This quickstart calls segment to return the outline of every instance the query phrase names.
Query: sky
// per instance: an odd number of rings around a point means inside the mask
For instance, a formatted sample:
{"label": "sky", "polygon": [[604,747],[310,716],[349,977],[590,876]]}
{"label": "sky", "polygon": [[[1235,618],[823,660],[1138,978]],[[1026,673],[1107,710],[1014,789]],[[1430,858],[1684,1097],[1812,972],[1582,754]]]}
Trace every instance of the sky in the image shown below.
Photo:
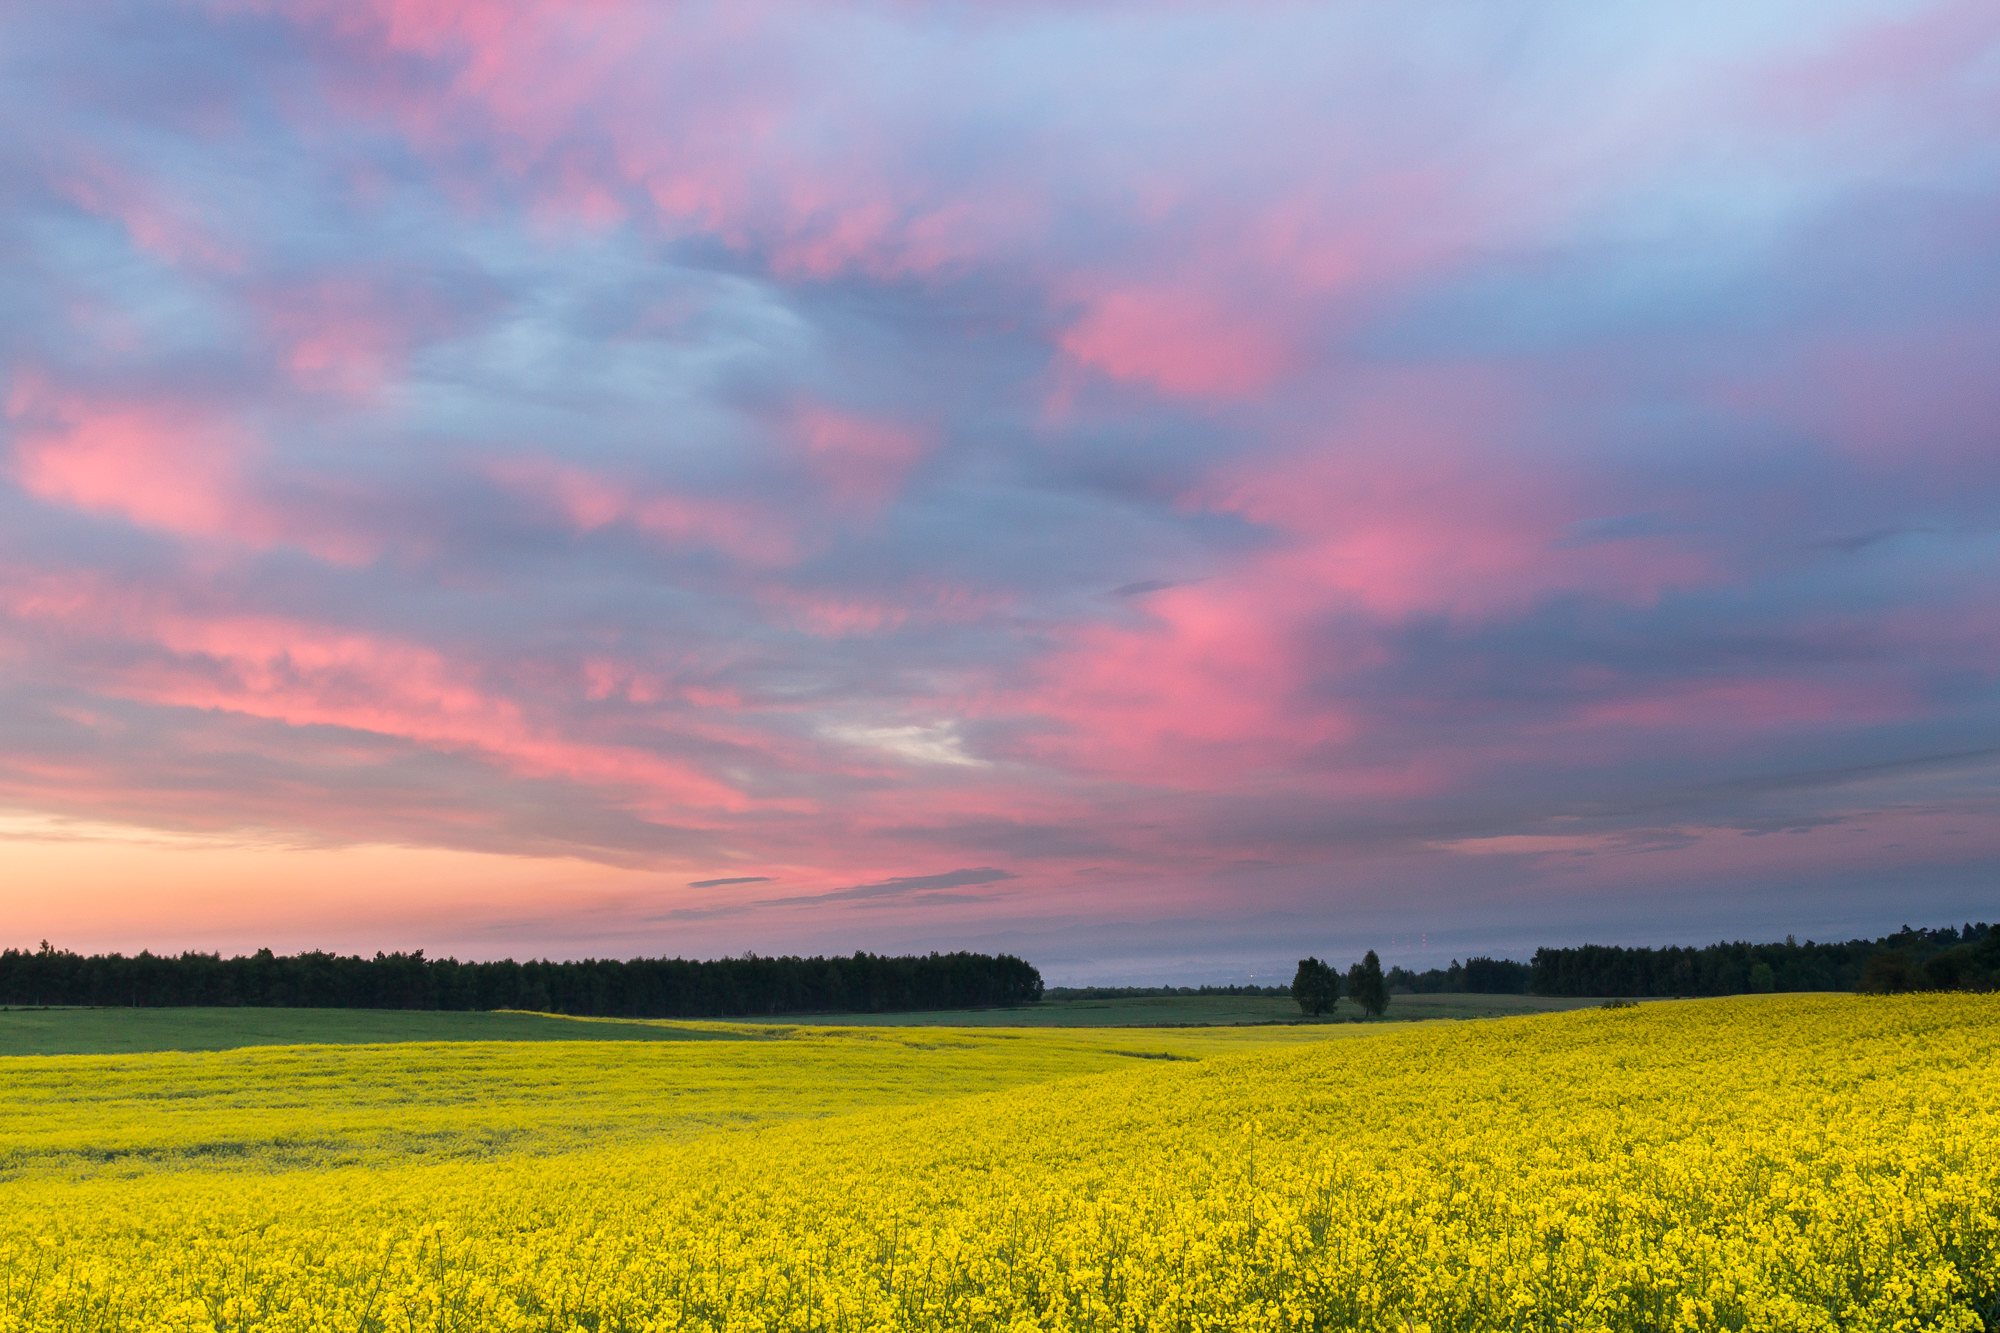
{"label": "sky", "polygon": [[1989,0],[1516,4],[658,0],[0,0],[0,945],[91,950],[413,949],[470,958],[984,949],[1022,954],[1054,982],[1283,980],[1303,952],[1428,966],[1549,945],[1854,936],[2000,915],[2000,16]]}

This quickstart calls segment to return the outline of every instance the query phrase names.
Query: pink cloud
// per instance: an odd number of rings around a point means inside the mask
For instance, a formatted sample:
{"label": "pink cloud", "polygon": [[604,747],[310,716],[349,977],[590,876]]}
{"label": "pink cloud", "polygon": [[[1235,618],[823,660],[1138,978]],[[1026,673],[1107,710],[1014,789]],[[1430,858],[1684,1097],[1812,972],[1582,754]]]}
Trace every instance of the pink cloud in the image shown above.
{"label": "pink cloud", "polygon": [[1987,464],[1994,457],[1987,423],[2000,417],[2000,381],[1991,373],[1997,340],[1990,323],[1937,319],[1919,327],[1880,329],[1835,328],[1818,335],[1785,356],[1769,356],[1756,378],[1736,372],[1723,376],[1709,392],[1723,408],[1810,431],[1813,438],[1853,456],[1905,473],[1914,458],[1949,464],[1942,475],[1959,479],[1968,467]]}
{"label": "pink cloud", "polygon": [[124,518],[139,526],[198,540],[222,540],[259,548],[288,544],[335,563],[354,565],[372,560],[380,547],[377,537],[312,506],[282,508],[259,496],[251,480],[252,468],[267,454],[263,441],[230,410],[172,396],[124,397],[64,390],[33,371],[17,375],[6,400],[6,415],[15,432],[11,474],[25,492],[47,503]]}
{"label": "pink cloud", "polygon": [[662,681],[653,673],[637,669],[627,663],[601,658],[590,658],[582,664],[585,697],[593,701],[618,699],[637,704],[659,703],[666,691]]}
{"label": "pink cloud", "polygon": [[802,595],[781,588],[767,590],[760,599],[783,609],[787,621],[793,626],[823,637],[840,638],[858,634],[874,634],[899,628],[910,619],[910,608],[897,602],[881,599],[864,599],[831,595]]}
{"label": "pink cloud", "polygon": [[399,371],[418,332],[434,321],[418,296],[405,291],[392,297],[360,277],[341,276],[268,288],[255,294],[255,304],[277,347],[279,361],[295,385],[307,391],[370,399]]}
{"label": "pink cloud", "polygon": [[77,149],[55,184],[57,192],[85,211],[117,222],[138,249],[165,263],[232,275],[244,271],[249,259],[240,242],[227,234],[219,221],[211,216],[213,202],[206,209],[163,181],[117,166],[86,149]]}
{"label": "pink cloud", "polygon": [[551,507],[559,520],[580,533],[621,525],[675,547],[708,547],[758,567],[785,565],[795,558],[797,548],[787,520],[765,506],[718,498],[680,495],[573,466],[533,459],[521,459],[493,464],[488,472],[500,485],[528,500]]}
{"label": "pink cloud", "polygon": [[1302,647],[1291,640],[1299,627],[1295,608],[1282,605],[1284,590],[1233,580],[1164,590],[1147,596],[1142,625],[1084,624],[1067,631],[1063,647],[1037,665],[1034,694],[1007,705],[1024,716],[1056,725],[1026,743],[1027,753],[1074,773],[1092,773],[1132,781],[1204,788],[1259,768],[1281,768],[1304,752],[1339,740],[1351,732],[1352,722],[1337,705],[1302,698],[1306,664]]}
{"label": "pink cloud", "polygon": [[923,625],[974,623],[1004,610],[1016,600],[1011,594],[965,586],[920,582],[893,590],[893,595],[864,597],[821,591],[799,590],[781,584],[758,589],[757,601],[776,610],[787,626],[829,638],[889,632],[910,624]]}
{"label": "pink cloud", "polygon": [[[985,250],[975,239],[1022,210],[1002,197],[958,199],[866,159],[867,146],[887,136],[847,134],[845,152],[830,161],[801,129],[827,115],[807,74],[813,59],[796,47],[764,43],[775,25],[795,30],[802,42],[825,24],[821,13],[750,4],[699,17],[616,0],[580,4],[497,4],[482,0],[399,0],[278,7],[250,0],[245,6],[307,15],[329,35],[366,53],[372,65],[415,55],[447,72],[443,91],[381,80],[343,85],[343,92],[390,114],[424,147],[441,147],[459,133],[483,138],[510,168],[533,182],[537,207],[587,220],[618,217],[645,203],[668,230],[706,231],[739,246],[768,246],[774,269],[795,276],[826,276],[855,269],[880,274],[924,272]],[[865,105],[849,101],[842,114],[868,116]]]}
{"label": "pink cloud", "polygon": [[1074,362],[1116,379],[1150,384],[1167,394],[1190,398],[1243,398],[1263,391],[1294,365],[1293,341],[1269,306],[1253,312],[1212,296],[1173,289],[1133,288],[1108,292],[1089,301],[1082,316],[1059,337],[1059,346]]}
{"label": "pink cloud", "polygon": [[95,683],[108,696],[254,717],[297,727],[340,727],[395,738],[436,750],[476,752],[518,775],[558,777],[633,789],[646,804],[669,810],[744,810],[749,803],[735,787],[643,748],[574,735],[562,723],[537,721],[528,703],[483,684],[480,669],[419,643],[281,617],[190,612],[103,581],[41,578],[10,582],[0,607],[7,615],[71,633],[103,637],[158,650]]}
{"label": "pink cloud", "polygon": [[[299,19],[361,71],[334,81],[343,94],[390,118],[448,174],[461,171],[455,148],[471,142],[500,163],[509,184],[465,181],[468,192],[594,223],[629,217],[666,236],[704,235],[753,254],[780,279],[931,278],[1004,265],[1066,325],[1055,339],[1068,368],[1190,400],[1243,401],[1271,391],[1313,356],[1312,339],[1350,319],[1357,298],[1397,277],[1448,265],[1521,217],[1565,213],[1583,184],[1545,191],[1511,173],[1496,187],[1485,159],[1419,114],[1413,144],[1308,117],[1288,101],[1245,92],[1233,131],[1175,112],[1173,153],[1159,152],[1159,127],[1105,114],[1065,123],[1078,109],[1002,82],[975,59],[958,80],[922,92],[894,79],[879,89],[870,61],[966,57],[917,10],[883,17],[854,7],[762,4],[699,12],[607,0],[587,5],[479,0],[385,0],[281,6],[254,4]],[[939,169],[953,143],[1013,142],[976,172]]]}
{"label": "pink cloud", "polygon": [[118,515],[146,526],[194,536],[215,536],[240,530],[245,515],[240,476],[245,461],[258,450],[258,442],[237,423],[193,405],[169,401],[107,402],[57,390],[35,375],[18,376],[7,398],[6,411],[15,431],[13,476],[27,492],[47,502]]}
{"label": "pink cloud", "polygon": [[[1670,589],[1697,587],[1727,577],[1711,555],[1670,535],[1637,535],[1592,544],[1562,540],[1575,524],[1605,514],[1605,479],[1568,469],[1523,466],[1512,442],[1538,414],[1522,391],[1461,367],[1448,376],[1397,376],[1360,388],[1335,425],[1310,445],[1249,455],[1223,466],[1184,499],[1189,508],[1238,515],[1270,534],[1270,544],[1244,553],[1216,578],[1147,594],[1134,605],[1138,620],[1086,622],[1064,630],[1058,651],[1037,665],[1035,690],[1007,708],[1056,724],[1027,743],[1025,753],[1068,771],[1207,789],[1263,770],[1292,772],[1295,783],[1410,795],[1441,791],[1469,770],[1475,756],[1439,764],[1414,751],[1393,765],[1343,757],[1353,742],[1379,728],[1343,697],[1345,683],[1391,665],[1378,631],[1413,617],[1447,617],[1470,624],[1499,621],[1549,597],[1585,593],[1645,606]],[[1720,691],[1705,704],[1754,720],[1761,694]],[[1794,699],[1833,709],[1838,702],[1807,689]]]}
{"label": "pink cloud", "polygon": [[1258,577],[1296,586],[1295,601],[1327,610],[1354,605],[1388,618],[1427,613],[1479,618],[1507,613],[1553,593],[1589,591],[1643,604],[1671,588],[1698,585],[1723,575],[1706,553],[1663,535],[1584,545],[1563,541],[1572,526],[1644,502],[1619,499],[1604,477],[1523,457],[1523,441],[1544,410],[1527,393],[1475,368],[1459,366],[1436,372],[1392,374],[1364,382],[1336,424],[1309,444],[1226,464],[1185,499],[1191,507],[1241,516],[1282,536],[1282,542],[1257,560]]}
{"label": "pink cloud", "polygon": [[926,433],[892,420],[840,411],[821,405],[808,405],[797,411],[794,427],[806,464],[820,480],[835,503],[846,508],[878,509],[895,498],[910,470],[930,452],[933,444]]}
{"label": "pink cloud", "polygon": [[1569,725],[1586,729],[1605,727],[1674,728],[1684,736],[1703,734],[1716,736],[1720,744],[1735,744],[1746,731],[1879,723],[1917,715],[1920,702],[1906,689],[1879,683],[1857,684],[1824,683],[1798,677],[1658,682],[1613,699],[1581,704],[1570,714]]}
{"label": "pink cloud", "polygon": [[2000,108],[2000,91],[1990,78],[1991,57],[2000,40],[2000,12],[1984,0],[1943,0],[1847,27],[1811,53],[1772,61],[1751,84],[1758,107],[1815,128],[1830,117],[1872,106],[1906,120],[1919,109],[1932,115],[1956,105],[1970,122],[1965,129],[1983,123],[1990,129]]}

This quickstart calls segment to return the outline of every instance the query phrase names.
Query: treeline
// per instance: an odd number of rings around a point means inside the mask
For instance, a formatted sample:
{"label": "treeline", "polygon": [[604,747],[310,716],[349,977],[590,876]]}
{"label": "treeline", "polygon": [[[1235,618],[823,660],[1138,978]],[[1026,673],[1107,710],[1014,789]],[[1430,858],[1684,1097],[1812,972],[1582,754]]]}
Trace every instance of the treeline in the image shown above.
{"label": "treeline", "polygon": [[1909,927],[1878,939],[1828,943],[1787,939],[1781,943],[1721,942],[1704,947],[1633,948],[1595,945],[1538,949],[1530,963],[1480,957],[1418,972],[1395,966],[1384,975],[1391,994],[1532,994],[1556,997],[1662,997],[1812,991],[2000,990],[2000,925],[1981,922],[1927,929]]}
{"label": "treeline", "polygon": [[2000,928],[1982,922],[1935,929],[1903,929],[1880,939],[1835,943],[1797,942],[1791,937],[1778,944],[1723,942],[1704,947],[1630,948],[1593,945],[1538,949],[1529,967],[1528,990],[1538,995],[1580,997],[1611,996],[1648,997],[1701,996],[1800,991],[1861,991],[1888,993],[1916,990],[2000,989]]}
{"label": "treeline", "polygon": [[1526,994],[1530,980],[1530,965],[1510,960],[1474,956],[1462,963],[1454,959],[1448,969],[1432,968],[1420,973],[1412,972],[1400,966],[1392,967],[1385,976],[1388,986],[1393,993],[1435,994],[1440,993],[1505,994]]}
{"label": "treeline", "polygon": [[1049,987],[1044,997],[1051,1000],[1095,1000],[1189,996],[1236,996],[1281,997],[1289,995],[1289,988],[1284,986],[1263,986],[1252,984],[1140,987]]}
{"label": "treeline", "polygon": [[231,958],[199,953],[84,956],[43,945],[38,951],[8,950],[0,954],[0,1004],[151,1007],[220,1006],[442,1010],[520,1009],[580,1016],[670,1018],[704,1018],[822,1012],[884,1012],[1009,1006],[1038,1001],[1044,990],[1038,970],[1017,957],[959,953],[893,957],[858,952],[850,957],[759,957],[754,955],[710,961],[671,959],[465,962],[426,958],[422,951],[361,957],[318,952],[276,957],[270,950]]}

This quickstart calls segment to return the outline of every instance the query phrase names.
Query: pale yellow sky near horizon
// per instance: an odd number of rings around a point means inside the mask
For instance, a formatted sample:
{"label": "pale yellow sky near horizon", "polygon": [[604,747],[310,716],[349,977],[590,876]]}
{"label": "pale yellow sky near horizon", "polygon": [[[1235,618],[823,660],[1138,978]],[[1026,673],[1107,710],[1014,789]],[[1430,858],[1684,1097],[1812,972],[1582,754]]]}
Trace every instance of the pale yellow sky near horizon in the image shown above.
{"label": "pale yellow sky near horizon", "polygon": [[[627,902],[663,878],[659,870],[635,870],[568,858],[538,858],[449,849],[382,845],[317,846],[271,837],[170,832],[111,822],[63,820],[44,815],[0,812],[0,915],[9,933],[0,947],[34,947],[41,939],[78,952],[201,949],[406,948],[434,932],[462,939],[468,915],[485,925],[521,912],[542,920],[558,904],[582,911]],[[498,953],[519,947],[496,939]],[[36,938],[11,938],[25,930]]]}

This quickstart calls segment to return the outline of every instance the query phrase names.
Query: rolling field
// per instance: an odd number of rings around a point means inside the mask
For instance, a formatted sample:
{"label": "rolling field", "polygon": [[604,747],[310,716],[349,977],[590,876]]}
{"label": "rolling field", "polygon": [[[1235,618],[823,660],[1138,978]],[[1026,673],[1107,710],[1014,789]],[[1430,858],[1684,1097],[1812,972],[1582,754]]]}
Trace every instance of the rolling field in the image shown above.
{"label": "rolling field", "polygon": [[[165,1052],[131,1056],[22,1058],[0,1062],[8,1099],[0,1118],[0,1179],[199,1169],[248,1170],[485,1158],[687,1138],[713,1131],[996,1091],[1155,1062],[1191,1061],[1321,1039],[1317,1030],[1290,1027],[1037,1033],[911,1029],[733,1029],[716,1024],[706,1042],[463,1042],[252,1048],[216,1053]],[[569,1031],[593,1032],[599,1023],[566,1023]]]}
{"label": "rolling field", "polygon": [[763,1028],[764,1041],[411,1044],[5,1060],[0,1142],[0,1329],[1297,1329],[1982,1329],[2000,1325],[2000,998],[1842,996],[1699,1001],[1465,1024],[1121,1030]]}

